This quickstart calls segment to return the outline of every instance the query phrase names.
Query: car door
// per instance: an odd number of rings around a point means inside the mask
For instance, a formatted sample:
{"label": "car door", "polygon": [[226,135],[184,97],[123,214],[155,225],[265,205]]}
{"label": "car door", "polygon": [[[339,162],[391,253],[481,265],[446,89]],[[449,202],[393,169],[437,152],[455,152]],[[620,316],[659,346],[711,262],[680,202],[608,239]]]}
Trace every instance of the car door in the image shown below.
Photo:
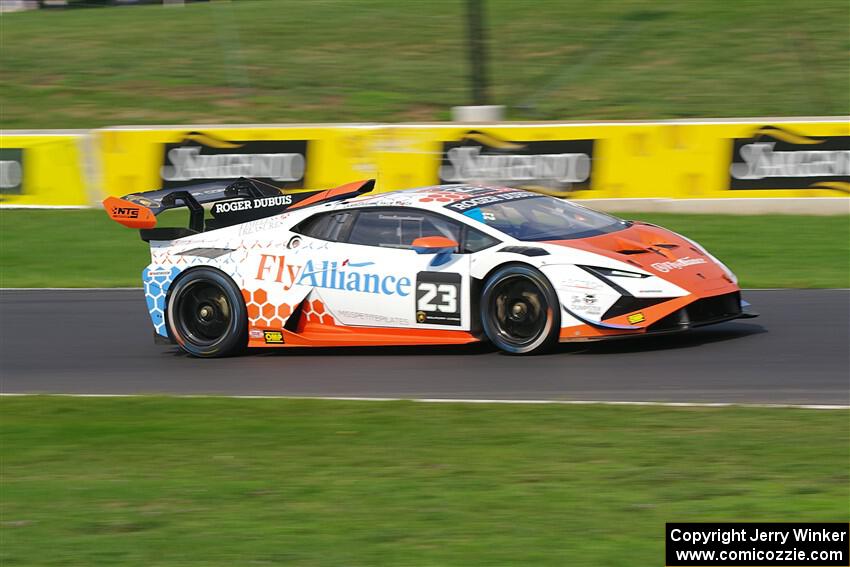
{"label": "car door", "polygon": [[443,263],[435,265],[436,254],[419,254],[411,245],[416,238],[431,236],[443,236],[460,243],[463,235],[463,225],[451,219],[425,210],[410,208],[372,207],[348,210],[353,216],[338,241],[325,249],[323,255],[300,279],[301,283],[313,286],[315,294],[321,297],[327,310],[338,324],[360,326],[466,330],[470,328],[470,294],[469,255],[457,250]]}

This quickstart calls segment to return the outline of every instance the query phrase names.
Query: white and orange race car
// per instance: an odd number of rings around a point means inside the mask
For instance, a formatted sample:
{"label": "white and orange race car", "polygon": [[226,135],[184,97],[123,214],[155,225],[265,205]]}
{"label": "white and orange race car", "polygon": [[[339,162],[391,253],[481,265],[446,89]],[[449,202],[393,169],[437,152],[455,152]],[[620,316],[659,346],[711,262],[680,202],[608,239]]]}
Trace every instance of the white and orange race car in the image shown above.
{"label": "white and orange race car", "polygon": [[[192,356],[207,357],[230,355],[249,347],[461,344],[487,340],[505,352],[516,354],[538,353],[561,341],[586,341],[672,332],[753,315],[742,300],[735,275],[701,246],[682,236],[650,224],[619,219],[560,199],[512,188],[460,185],[446,185],[379,193],[371,192],[375,182],[369,180],[315,193],[287,193],[256,180],[244,179],[107,198],[103,203],[112,219],[139,230],[151,249],[151,263],[143,272],[145,294],[157,341],[175,343]],[[189,207],[190,228],[156,228],[156,215],[174,207]]]}

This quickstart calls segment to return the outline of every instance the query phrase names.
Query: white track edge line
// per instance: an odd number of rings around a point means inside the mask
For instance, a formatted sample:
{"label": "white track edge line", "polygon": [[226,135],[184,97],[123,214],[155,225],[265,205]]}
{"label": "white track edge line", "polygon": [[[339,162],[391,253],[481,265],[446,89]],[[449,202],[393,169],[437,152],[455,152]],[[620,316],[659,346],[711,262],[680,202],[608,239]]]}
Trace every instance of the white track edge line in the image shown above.
{"label": "white track edge line", "polygon": [[405,401],[423,403],[505,404],[514,405],[594,405],[662,407],[735,408],[796,409],[835,410],[850,410],[850,405],[812,404],[785,404],[718,402],[671,402],[635,401],[575,400],[526,400],[502,399],[430,398],[375,397],[329,396],[243,395],[193,394],[110,394],[26,393],[0,392],[0,397],[61,397],[84,398],[152,398],[159,397],[201,399],[269,399],[302,400],[358,401],[367,402],[392,402]]}

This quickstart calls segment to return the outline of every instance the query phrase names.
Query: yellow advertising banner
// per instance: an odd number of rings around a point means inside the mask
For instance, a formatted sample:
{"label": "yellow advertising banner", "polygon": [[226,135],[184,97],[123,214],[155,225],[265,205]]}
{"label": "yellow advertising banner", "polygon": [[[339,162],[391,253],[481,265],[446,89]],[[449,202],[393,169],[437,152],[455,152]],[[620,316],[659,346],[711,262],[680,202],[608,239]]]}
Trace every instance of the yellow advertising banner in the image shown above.
{"label": "yellow advertising banner", "polygon": [[217,126],[110,128],[95,131],[95,146],[99,152],[103,189],[106,194],[119,195],[154,189],[176,187],[199,182],[246,177],[256,178],[289,190],[327,188],[351,181],[375,176],[375,170],[361,148],[367,148],[373,126]]}
{"label": "yellow advertising banner", "polygon": [[598,123],[586,124],[402,125],[381,127],[374,136],[373,148],[382,190],[438,183],[487,182],[527,188],[580,199],[609,198],[701,198],[834,197],[850,196],[850,122],[845,119],[690,121],[647,123]]}
{"label": "yellow advertising banner", "polygon": [[[91,131],[91,156],[81,153],[81,134],[4,133],[0,147],[2,202],[8,204],[76,205],[93,203],[107,195],[119,195],[221,179],[254,177],[288,190],[328,188],[359,179],[376,178],[378,191],[445,183],[485,183],[515,186],[577,199],[668,199],[850,197],[850,123],[846,117],[802,119],[747,119],[601,123],[381,124],[264,126],[187,126],[107,128]],[[94,183],[85,184],[86,163],[93,163]]]}
{"label": "yellow advertising banner", "polygon": [[1,131],[0,136],[0,205],[13,206],[89,206],[93,200],[87,191],[88,185],[84,173],[84,161],[85,131]]}

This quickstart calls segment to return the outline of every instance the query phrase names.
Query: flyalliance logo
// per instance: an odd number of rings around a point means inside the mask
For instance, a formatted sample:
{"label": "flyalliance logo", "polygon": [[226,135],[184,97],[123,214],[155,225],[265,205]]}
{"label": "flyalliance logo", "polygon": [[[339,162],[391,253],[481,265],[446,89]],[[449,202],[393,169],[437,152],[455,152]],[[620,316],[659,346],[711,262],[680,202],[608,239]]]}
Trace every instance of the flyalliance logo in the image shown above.
{"label": "flyalliance logo", "polygon": [[593,148],[594,140],[507,141],[481,131],[469,131],[458,142],[445,142],[443,146],[443,159],[439,169],[440,183],[462,183],[475,182],[496,183],[531,189],[548,189],[562,192],[590,188]]}
{"label": "flyalliance logo", "polygon": [[824,189],[850,193],[850,136],[830,136],[808,137],[777,127],[765,126],[756,130],[749,139],[734,139],[730,169],[730,189]]}
{"label": "flyalliance logo", "polygon": [[313,287],[392,296],[393,295],[406,296],[411,293],[412,283],[408,277],[399,277],[389,274],[382,274],[366,269],[375,264],[370,261],[355,263],[348,260],[314,262],[308,259],[303,265],[287,264],[285,256],[281,256],[262,254],[255,279],[263,281],[273,281],[282,285],[284,291],[289,290],[294,285],[304,285]]}
{"label": "flyalliance logo", "polygon": [[224,179],[247,177],[258,179],[279,187],[298,188],[303,187],[307,155],[307,140],[251,141],[228,141],[200,132],[188,132],[179,144],[165,144],[163,162],[160,172],[164,188],[179,187],[195,180]]}

